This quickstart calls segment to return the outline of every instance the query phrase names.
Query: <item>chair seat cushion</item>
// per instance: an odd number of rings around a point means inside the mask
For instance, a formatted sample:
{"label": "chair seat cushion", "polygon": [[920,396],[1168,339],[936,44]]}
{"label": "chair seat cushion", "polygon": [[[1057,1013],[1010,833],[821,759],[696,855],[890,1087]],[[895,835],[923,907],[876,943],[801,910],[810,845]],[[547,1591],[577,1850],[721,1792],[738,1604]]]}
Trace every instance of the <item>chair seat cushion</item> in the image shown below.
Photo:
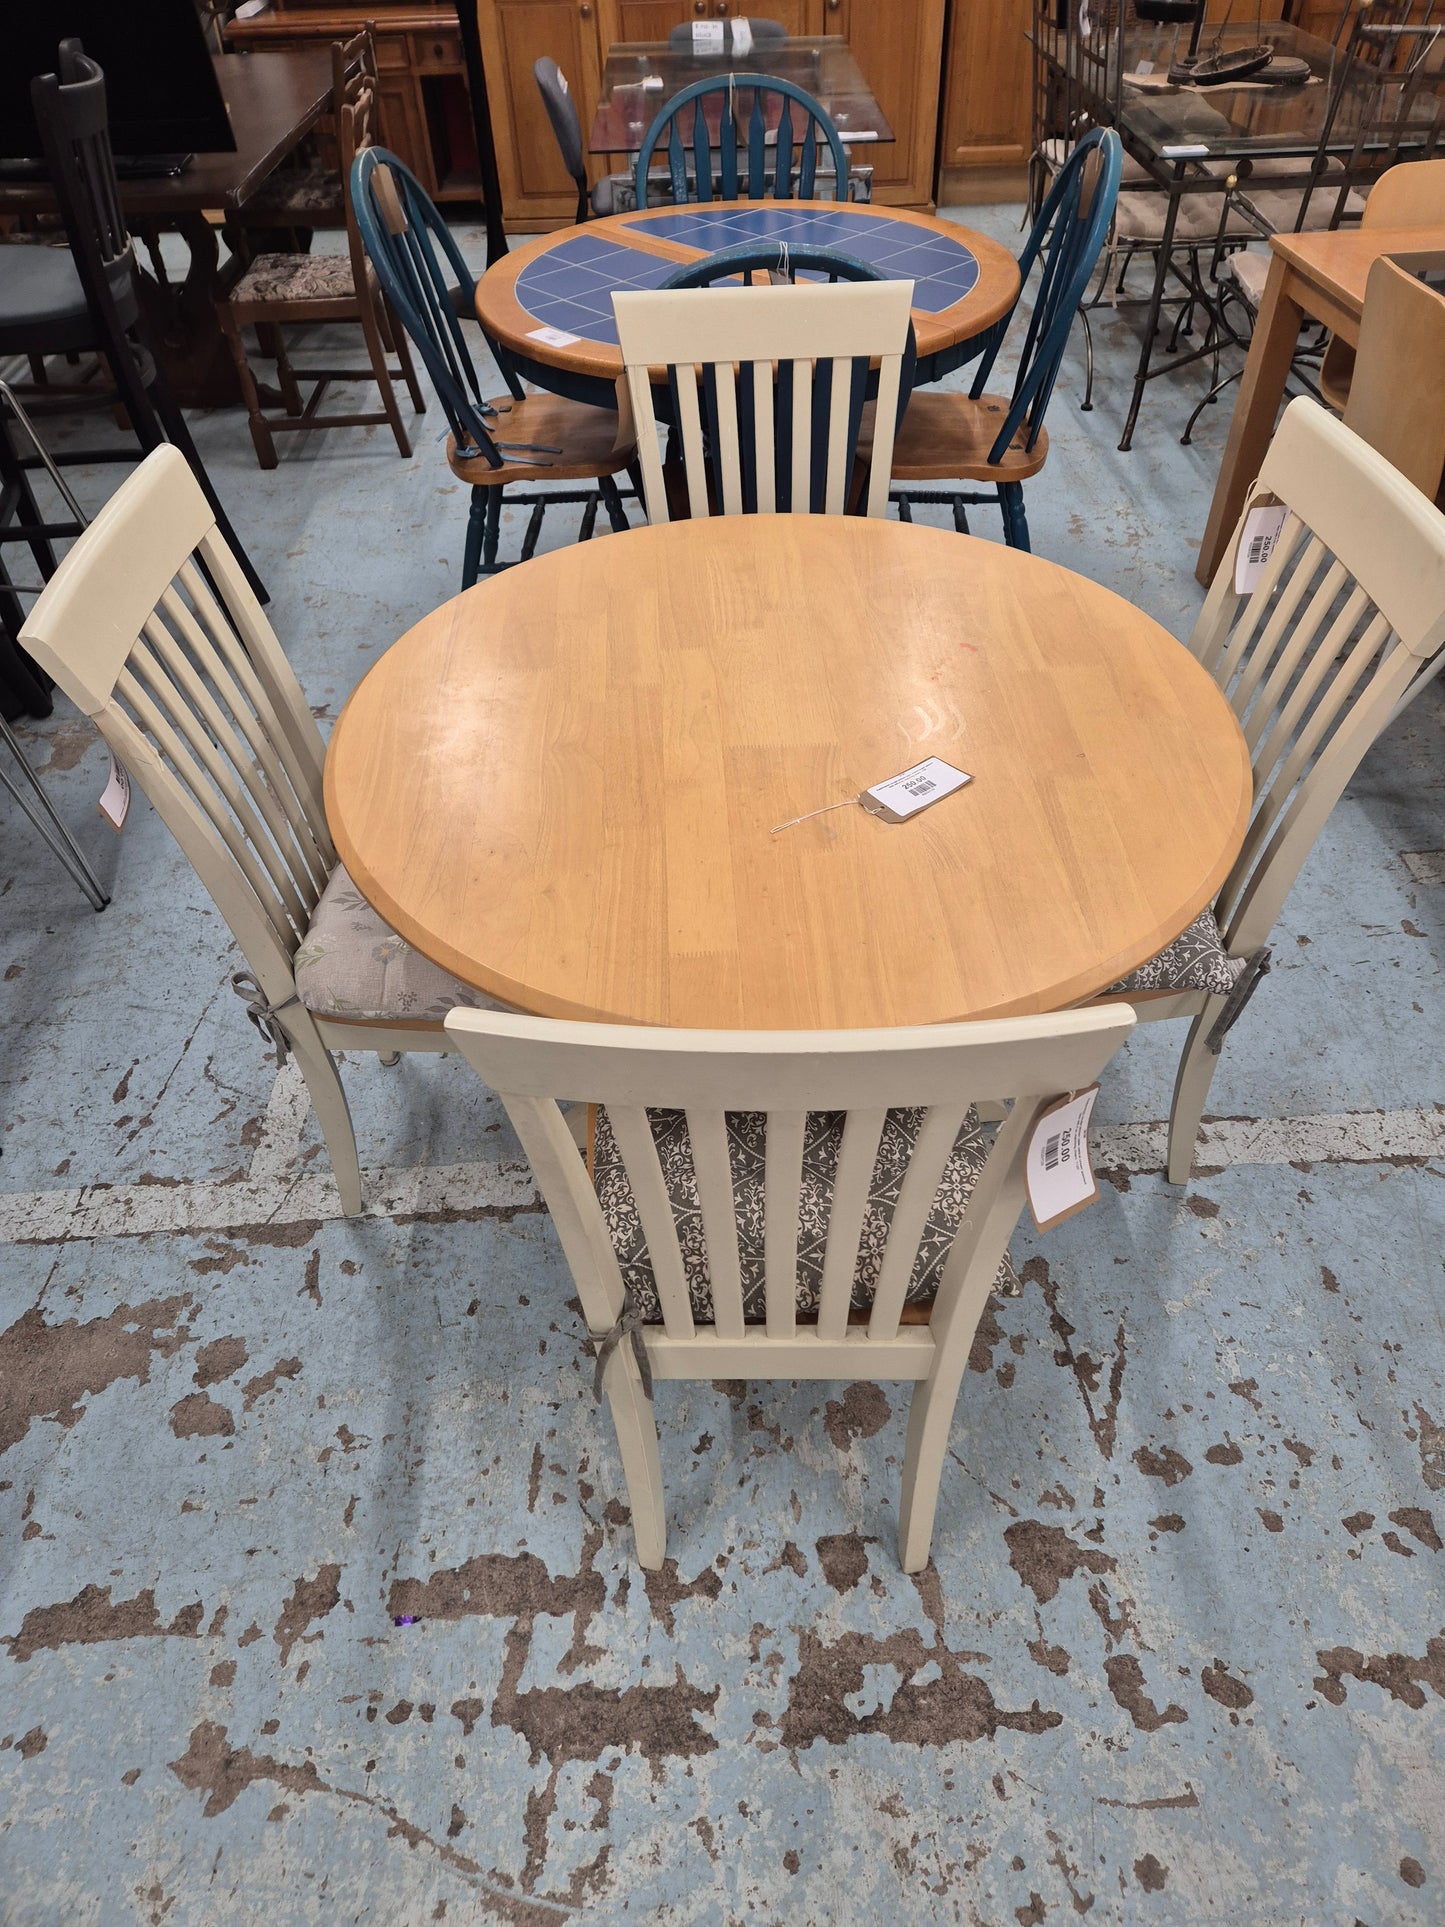
{"label": "chair seat cushion", "polygon": [[[21,242],[0,247],[0,353],[59,352],[94,345],[96,333],[80,278],[69,248]],[[137,315],[128,253],[110,269],[111,288],[122,325],[129,327]]]}
{"label": "chair seat cushion", "polygon": [[[1120,243],[1156,244],[1162,242],[1167,201],[1163,194],[1127,189],[1121,192],[1116,203],[1115,236]],[[1222,209],[1219,195],[1202,193],[1182,195],[1173,235],[1174,246],[1211,244],[1218,236]],[[1236,208],[1230,214],[1226,231],[1226,239],[1259,240],[1261,230]]]}
{"label": "chair seat cushion", "polygon": [[1270,264],[1270,254],[1268,250],[1245,249],[1232,254],[1221,264],[1221,279],[1232,281],[1250,308],[1257,312],[1262,302]]}
{"label": "chair seat cushion", "polygon": [[1024,481],[1041,471],[1049,453],[1047,431],[1041,427],[1031,450],[1023,446],[1027,431],[1022,427],[996,463],[989,456],[1012,403],[1005,396],[986,394],[975,399],[965,394],[930,387],[913,390],[895,440],[892,467],[893,479],[901,482],[935,480]]}
{"label": "chair seat cushion", "polygon": [[462,983],[414,948],[386,924],[356,886],[344,868],[338,865],[318,902],[305,937],[293,960],[293,971],[300,1003],[318,1015],[369,1019],[440,1020],[453,1008],[507,1009],[482,992]]}
{"label": "chair seat cushion", "polygon": [[1245,967],[1246,960],[1228,957],[1213,911],[1207,908],[1167,947],[1110,988],[1109,994],[1139,994],[1193,991],[1228,996]]}
{"label": "chair seat cushion", "polygon": [[334,217],[339,225],[344,216],[344,203],[341,183],[335,171],[315,162],[301,167],[280,171],[272,175],[241,211],[242,223],[253,224],[288,216],[303,225],[317,224],[326,217]]}
{"label": "chair seat cushion", "polygon": [[[626,1287],[644,1322],[661,1322],[662,1312],[647,1246],[628,1177],[605,1108],[598,1108],[592,1154],[593,1181]],[[817,1318],[835,1169],[843,1136],[844,1113],[810,1113],[805,1128],[799,1211],[796,1302],[799,1315]],[[648,1115],[677,1229],[693,1314],[701,1322],[711,1322],[713,1314],[705,1236],[685,1112],[659,1109]],[[729,1113],[728,1144],[737,1220],[745,1319],[756,1324],[765,1320],[764,1218],[765,1113]],[[906,1296],[911,1304],[935,1296],[957,1227],[991,1150],[992,1134],[969,1109],[929,1215]],[[926,1114],[920,1109],[888,1111],[869,1190],[851,1295],[853,1308],[865,1312],[871,1305],[889,1230],[913,1145]],[[1007,1256],[999,1269],[996,1287],[1011,1295],[1021,1288]]]}
{"label": "chair seat cushion", "polygon": [[320,301],[354,301],[357,293],[349,256],[284,253],[263,253],[256,256],[228,297],[235,306],[257,303]]}

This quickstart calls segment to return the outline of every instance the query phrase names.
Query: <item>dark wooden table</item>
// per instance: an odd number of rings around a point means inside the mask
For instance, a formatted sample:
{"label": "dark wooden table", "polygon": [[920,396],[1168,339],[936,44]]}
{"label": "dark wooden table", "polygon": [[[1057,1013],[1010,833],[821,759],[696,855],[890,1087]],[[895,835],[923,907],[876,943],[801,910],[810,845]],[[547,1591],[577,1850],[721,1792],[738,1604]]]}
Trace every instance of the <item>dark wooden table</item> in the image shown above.
{"label": "dark wooden table", "polygon": [[[148,244],[152,267],[159,269],[158,236],[167,229],[185,238],[191,256],[182,282],[141,272],[141,289],[148,320],[176,397],[185,406],[229,405],[241,401],[234,367],[215,318],[214,301],[224,282],[216,230],[208,215],[238,213],[320,120],[329,107],[332,81],[329,50],[315,49],[212,56],[238,147],[234,153],[200,153],[175,177],[121,180],[122,205],[137,237]],[[38,212],[54,208],[47,181],[0,183],[0,214]]]}

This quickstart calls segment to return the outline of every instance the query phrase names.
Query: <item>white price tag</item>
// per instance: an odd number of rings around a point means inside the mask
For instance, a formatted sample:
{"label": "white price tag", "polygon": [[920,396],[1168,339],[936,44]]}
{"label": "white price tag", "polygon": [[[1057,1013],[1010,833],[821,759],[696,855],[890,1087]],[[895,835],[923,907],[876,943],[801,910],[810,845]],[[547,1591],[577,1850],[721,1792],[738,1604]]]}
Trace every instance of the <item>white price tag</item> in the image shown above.
{"label": "white price tag", "polygon": [[725,23],[721,21],[714,22],[693,22],[692,27],[691,43],[694,52],[724,52]]}
{"label": "white price tag", "polygon": [[865,809],[889,822],[903,822],[930,805],[971,782],[971,775],[956,768],[937,758],[929,758],[905,772],[865,789],[858,799]]}
{"label": "white price tag", "polygon": [[1207,156],[1210,150],[1206,144],[1186,144],[1164,144],[1161,149],[1162,157],[1175,159]]}
{"label": "white price tag", "polygon": [[111,754],[108,780],[98,804],[99,811],[117,833],[123,828],[129,810],[131,798],[131,787],[129,775]]}
{"label": "white price tag", "polygon": [[528,332],[527,338],[538,341],[546,345],[559,348],[572,345],[579,341],[581,337],[554,327],[543,326]]}
{"label": "white price tag", "polygon": [[1152,60],[1146,59],[1141,59],[1137,64],[1135,72],[1140,75],[1148,75],[1153,73],[1154,69],[1154,64]]}
{"label": "white price tag", "polygon": [[1089,1157],[1088,1134],[1090,1120],[1100,1086],[1096,1083],[1084,1090],[1058,1099],[1041,1113],[1035,1124],[1026,1155],[1025,1178],[1030,1207],[1037,1229],[1044,1231],[1087,1206],[1099,1196]]}
{"label": "white price tag", "polygon": [[733,53],[746,53],[751,51],[753,43],[750,21],[745,16],[731,20],[731,45]]}
{"label": "white price tag", "polygon": [[1259,583],[1280,536],[1289,512],[1284,504],[1253,508],[1247,515],[1236,555],[1234,588],[1237,595],[1251,593]]}

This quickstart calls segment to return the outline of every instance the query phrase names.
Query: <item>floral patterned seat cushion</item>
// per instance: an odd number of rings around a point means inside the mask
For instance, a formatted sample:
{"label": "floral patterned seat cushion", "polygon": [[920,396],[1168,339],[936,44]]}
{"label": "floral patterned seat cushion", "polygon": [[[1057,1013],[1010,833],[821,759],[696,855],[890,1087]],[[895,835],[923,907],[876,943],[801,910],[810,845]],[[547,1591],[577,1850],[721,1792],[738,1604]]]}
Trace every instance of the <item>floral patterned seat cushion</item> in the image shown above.
{"label": "floral patterned seat cushion", "polygon": [[364,897],[342,866],[337,867],[319,900],[306,935],[292,962],[299,1001],[316,1014],[375,1019],[441,1019],[453,1007],[506,1009],[484,993],[466,985],[421,954],[390,928]]}
{"label": "floral patterned seat cushion", "polygon": [[291,216],[297,218],[301,225],[311,225],[306,216],[342,216],[344,206],[342,184],[336,172],[316,162],[301,167],[279,171],[270,177],[242,211],[242,219],[253,224],[264,217]]}
{"label": "floral patterned seat cushion", "polygon": [[1246,960],[1228,957],[1212,910],[1206,909],[1167,947],[1110,988],[1108,994],[1204,991],[1214,995],[1228,996],[1244,969]]}
{"label": "floral patterned seat cushion", "polygon": [[354,300],[357,294],[349,256],[282,253],[263,253],[256,256],[228,298],[237,307],[253,302],[328,300]]}
{"label": "floral patterned seat cushion", "polygon": [[[592,1156],[593,1182],[631,1301],[645,1322],[661,1322],[662,1313],[646,1242],[627,1175],[605,1108],[598,1108]],[[797,1312],[805,1318],[817,1318],[835,1169],[843,1136],[844,1113],[810,1113],[806,1122],[800,1197],[797,1272]],[[765,1320],[764,1219],[765,1113],[728,1113],[728,1145],[737,1219],[745,1320],[756,1324]],[[708,1323],[713,1315],[705,1236],[685,1114],[677,1110],[655,1110],[648,1114],[674,1216],[694,1317]],[[956,1230],[991,1149],[993,1134],[969,1109],[930,1212],[906,1296],[909,1303],[933,1298]],[[893,1213],[924,1112],[915,1108],[888,1111],[870,1185],[851,1297],[855,1310],[871,1307]],[[1014,1296],[1021,1287],[1006,1255],[995,1287]]]}

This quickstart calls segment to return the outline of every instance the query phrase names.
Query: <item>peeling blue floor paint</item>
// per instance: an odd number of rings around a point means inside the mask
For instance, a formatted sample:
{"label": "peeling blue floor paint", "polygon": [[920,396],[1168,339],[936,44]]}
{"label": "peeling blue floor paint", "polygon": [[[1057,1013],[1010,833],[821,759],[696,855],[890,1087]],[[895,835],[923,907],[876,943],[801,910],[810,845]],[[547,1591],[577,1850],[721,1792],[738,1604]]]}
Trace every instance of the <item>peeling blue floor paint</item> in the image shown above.
{"label": "peeling blue floor paint", "polygon": [[[1363,765],[1283,911],[1272,976],[1228,1042],[1210,1104],[1241,1155],[1180,1192],[1121,1151],[1093,1209],[1041,1239],[1024,1225],[1012,1245],[1025,1290],[985,1314],[956,1416],[929,1571],[906,1578],[893,1551],[905,1408],[900,1387],[661,1384],[657,1399],[673,1558],[661,1576],[637,1568],[610,1426],[594,1407],[570,1278],[503,1114],[457,1061],[348,1062],[345,1072],[372,1191],[411,1185],[393,1214],[343,1221],[327,1203],[325,1150],[224,983],[234,961],[225,927],[143,802],[118,839],[95,816],[106,756],[65,705],[21,738],[116,897],[96,918],[6,800],[0,819],[0,1920],[8,1923],[557,1921],[1127,1923],[1436,1927],[1445,1916],[1445,866],[1445,703],[1436,689],[1395,725]],[[294,438],[262,475],[238,413],[196,417],[197,441],[273,595],[272,618],[325,728],[372,660],[458,584],[466,498],[444,468],[433,404],[404,463],[383,430]],[[1076,339],[1052,410],[1050,464],[1028,491],[1035,548],[1120,590],[1185,635],[1201,600],[1191,567],[1227,427],[1227,401],[1177,446],[1202,373],[1152,385],[1135,451],[1116,454],[1136,337],[1103,313],[1095,412],[1077,411],[1083,359]],[[1110,1074],[1097,1114],[1105,1143],[1165,1114],[1179,1037],[1165,1025],[1139,1033]],[[1018,210],[967,210],[961,218],[1014,240]],[[1250,1134],[1252,1119],[1288,1121],[1272,1151]],[[80,478],[92,506],[115,484],[113,468]],[[567,509],[548,517],[544,548],[571,538]]]}

